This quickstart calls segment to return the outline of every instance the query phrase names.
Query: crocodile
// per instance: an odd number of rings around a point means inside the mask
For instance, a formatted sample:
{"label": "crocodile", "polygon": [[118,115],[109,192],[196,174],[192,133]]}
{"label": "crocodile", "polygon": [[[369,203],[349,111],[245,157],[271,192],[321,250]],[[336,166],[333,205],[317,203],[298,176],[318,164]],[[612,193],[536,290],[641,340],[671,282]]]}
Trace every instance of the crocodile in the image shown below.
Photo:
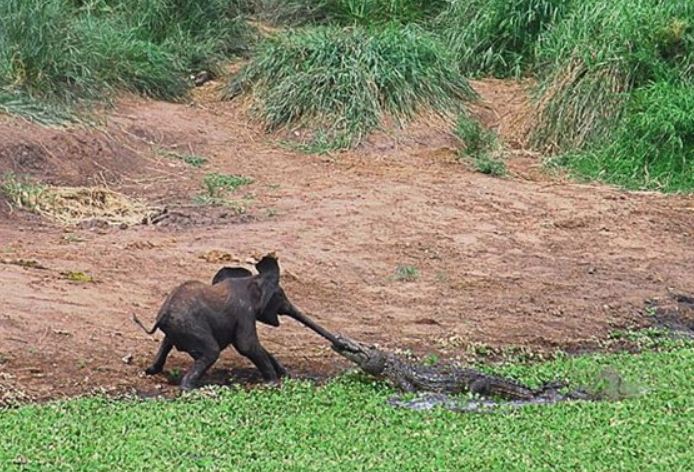
{"label": "crocodile", "polygon": [[359,342],[338,334],[331,348],[339,354],[353,362],[369,375],[384,379],[394,387],[406,393],[422,392],[442,394],[456,394],[468,392],[484,397],[497,397],[505,400],[535,403],[539,400],[543,403],[576,399],[589,399],[589,395],[579,389],[562,395],[559,390],[568,386],[565,382],[549,382],[535,389],[511,379],[486,373],[470,368],[430,366],[408,362],[399,356]]}

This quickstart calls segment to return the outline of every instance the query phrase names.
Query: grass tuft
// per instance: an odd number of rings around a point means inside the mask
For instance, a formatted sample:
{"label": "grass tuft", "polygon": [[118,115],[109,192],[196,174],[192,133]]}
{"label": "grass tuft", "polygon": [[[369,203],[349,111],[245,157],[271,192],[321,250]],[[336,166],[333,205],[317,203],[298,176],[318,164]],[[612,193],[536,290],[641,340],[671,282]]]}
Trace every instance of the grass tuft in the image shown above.
{"label": "grass tuft", "polygon": [[426,20],[438,14],[447,4],[447,0],[324,0],[324,8],[328,16],[344,24],[352,24],[371,25],[381,23],[395,22],[404,24]]}
{"label": "grass tuft", "polygon": [[19,176],[12,173],[5,173],[0,181],[0,190],[9,200],[12,204],[20,208],[24,208],[30,211],[35,211],[38,207],[42,196],[46,190],[45,186],[31,180],[24,176]]}
{"label": "grass tuft", "polygon": [[694,87],[674,86],[664,82],[659,82],[635,92],[625,112],[625,117],[615,131],[610,141],[579,152],[567,152],[559,157],[558,161],[571,168],[579,175],[634,189],[651,189],[669,191],[691,191],[694,187]]}
{"label": "grass tuft", "polygon": [[286,25],[295,26],[310,23],[329,23],[345,25],[376,25],[392,22],[396,22],[404,24],[412,22],[422,22],[431,18],[440,12],[446,6],[447,0],[285,0],[249,0],[249,10],[255,18],[273,25]]}
{"label": "grass tuft", "polygon": [[497,152],[499,146],[496,134],[483,126],[480,122],[476,120],[464,113],[459,115],[456,127],[455,134],[463,141],[463,146],[458,152],[459,157],[463,159],[471,159],[476,170],[481,173],[498,177],[502,176],[506,174],[506,165]]}
{"label": "grass tuft", "polygon": [[[118,90],[126,90],[161,99],[179,99],[191,87],[190,74],[201,69],[216,71],[221,60],[241,51],[247,41],[247,29],[237,15],[237,0],[208,0],[203,2],[184,0],[4,0],[0,5],[0,109],[42,122],[49,121],[53,111],[61,111],[77,102],[87,103],[91,100],[102,100]],[[36,102],[48,105],[37,106]]]}
{"label": "grass tuft", "polygon": [[418,269],[414,266],[408,265],[398,265],[395,270],[393,278],[397,281],[406,281],[408,282],[415,281],[419,278],[420,274]]}
{"label": "grass tuft", "polygon": [[518,76],[533,67],[535,56],[535,45],[538,37],[567,12],[574,2],[570,0],[452,0],[447,7],[439,16],[436,23],[447,43],[454,52],[464,74],[471,76],[483,76],[490,75],[498,77]]}
{"label": "grass tuft", "polygon": [[633,188],[655,188],[667,190],[692,190],[692,126],[690,116],[694,114],[690,89],[694,86],[694,5],[690,2],[666,2],[654,0],[616,0],[612,2],[592,0],[578,6],[538,42],[538,69],[548,71],[540,89],[538,118],[531,135],[531,142],[537,149],[564,154],[557,161],[566,163],[580,174]]}
{"label": "grass tuft", "polygon": [[460,110],[462,100],[475,98],[475,94],[464,77],[458,71],[449,52],[435,36],[414,25],[388,25],[380,29],[323,27],[284,33],[269,39],[262,45],[254,58],[231,82],[228,93],[230,99],[244,92],[254,99],[254,111],[271,131],[282,127],[301,128],[310,131],[306,143],[318,143],[323,148],[346,148],[356,145],[388,115],[401,123],[425,108],[443,113]]}
{"label": "grass tuft", "polygon": [[241,187],[252,184],[254,181],[251,177],[229,174],[209,173],[203,178],[203,185],[206,192],[194,197],[194,203],[201,205],[225,206],[240,214],[247,212],[247,201],[253,198],[247,194],[243,200],[230,199],[228,195]]}
{"label": "grass tuft", "polygon": [[212,197],[218,197],[228,191],[233,191],[240,187],[253,183],[253,179],[249,177],[237,175],[229,174],[210,173],[205,176],[203,182],[208,195]]}
{"label": "grass tuft", "polygon": [[685,2],[664,2],[652,0],[617,0],[610,2],[592,0],[579,6],[540,40],[538,47],[538,67],[548,71],[540,91],[540,112],[532,140],[534,146],[563,151],[573,148],[580,148],[609,136],[625,112],[633,91],[657,81],[694,85],[694,70],[691,62],[694,57],[694,29],[683,19],[694,18],[694,6]]}
{"label": "grass tuft", "polygon": [[208,163],[208,159],[203,156],[191,153],[183,153],[173,150],[161,148],[158,148],[154,150],[158,154],[168,158],[181,161],[187,164],[192,167],[198,168],[202,167]]}

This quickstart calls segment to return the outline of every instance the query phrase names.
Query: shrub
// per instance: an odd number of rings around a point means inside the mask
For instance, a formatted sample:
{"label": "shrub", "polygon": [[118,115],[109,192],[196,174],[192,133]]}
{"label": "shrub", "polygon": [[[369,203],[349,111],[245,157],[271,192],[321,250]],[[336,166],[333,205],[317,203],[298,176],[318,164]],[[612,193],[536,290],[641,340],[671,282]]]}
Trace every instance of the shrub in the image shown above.
{"label": "shrub", "polygon": [[465,74],[473,76],[491,75],[499,77],[517,76],[531,67],[534,63],[534,51],[537,38],[559,18],[567,12],[572,2],[565,0],[452,0],[439,17],[437,23],[448,43],[455,52],[461,68]]}
{"label": "shrub", "polygon": [[34,111],[41,118],[44,107],[30,105],[35,98],[43,102],[70,103],[80,99],[100,99],[116,89],[123,89],[158,98],[173,99],[184,95],[189,86],[188,75],[199,68],[214,68],[218,61],[241,50],[245,40],[243,23],[237,18],[236,2],[231,0],[211,0],[203,1],[181,0],[5,0],[0,3],[0,106],[8,111],[25,112],[32,117]]}
{"label": "shrub", "polygon": [[614,138],[605,145],[599,145],[585,152],[569,153],[561,157],[562,161],[583,175],[632,188],[673,191],[694,189],[694,87],[658,82],[636,92],[626,111],[624,120],[614,134]]}
{"label": "shrub", "polygon": [[486,174],[496,176],[503,176],[506,172],[506,164],[494,152],[498,147],[498,142],[495,133],[485,127],[478,121],[464,113],[459,116],[455,131],[456,135],[463,141],[463,146],[458,153],[461,158],[471,159],[476,171]]}
{"label": "shrub", "polygon": [[388,25],[382,29],[372,30],[360,27],[344,28],[332,26],[285,33],[269,39],[262,45],[254,58],[231,82],[228,94],[230,98],[244,92],[255,100],[254,111],[270,131],[285,126],[298,126],[311,130],[310,143],[336,148],[345,148],[355,145],[388,115],[400,123],[425,108],[441,112],[454,111],[461,107],[460,100],[473,98],[475,94],[464,77],[459,72],[449,51],[432,35],[413,25]]}
{"label": "shrub", "polygon": [[553,150],[565,150],[584,147],[598,140],[607,138],[619,122],[629,101],[632,91],[660,80],[676,83],[691,83],[694,76],[694,32],[690,23],[694,17],[694,5],[690,2],[671,2],[663,0],[592,0],[578,7],[538,41],[538,69],[547,71],[540,92],[540,111],[537,125],[532,136],[532,143],[537,147]]}
{"label": "shrub", "polygon": [[393,22],[406,23],[421,21],[431,18],[441,11],[448,2],[444,0],[292,0],[248,0],[247,10],[257,18],[272,24],[297,25],[313,22],[322,23],[332,22],[344,25],[369,25]]}

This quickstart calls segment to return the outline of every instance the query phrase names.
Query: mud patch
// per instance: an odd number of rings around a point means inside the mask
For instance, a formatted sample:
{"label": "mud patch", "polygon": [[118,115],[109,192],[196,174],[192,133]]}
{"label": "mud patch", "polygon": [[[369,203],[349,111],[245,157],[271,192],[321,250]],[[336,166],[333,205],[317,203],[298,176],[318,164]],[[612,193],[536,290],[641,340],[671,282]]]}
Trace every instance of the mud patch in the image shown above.
{"label": "mud patch", "polygon": [[48,160],[48,153],[44,147],[36,143],[12,143],[0,148],[0,160],[8,163],[9,170],[18,173],[34,173],[51,171]]}
{"label": "mud patch", "polygon": [[666,329],[670,331],[676,336],[694,339],[694,295],[686,293],[674,291],[669,291],[669,298],[647,301],[646,310],[653,320],[653,324],[657,327]]}
{"label": "mud patch", "polygon": [[221,207],[212,207],[197,206],[193,207],[186,207],[166,208],[145,219],[143,223],[159,227],[172,229],[181,228],[187,228],[199,226],[208,226],[220,224],[231,224],[235,223],[240,224],[253,222],[257,219],[251,214],[243,213],[241,214],[233,209],[228,209]]}

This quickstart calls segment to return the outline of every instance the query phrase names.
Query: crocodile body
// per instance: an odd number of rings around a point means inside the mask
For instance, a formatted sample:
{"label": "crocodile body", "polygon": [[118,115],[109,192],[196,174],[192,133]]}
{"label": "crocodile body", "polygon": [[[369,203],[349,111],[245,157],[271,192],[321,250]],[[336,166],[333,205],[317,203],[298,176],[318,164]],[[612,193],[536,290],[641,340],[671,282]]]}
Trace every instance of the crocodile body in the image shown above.
{"label": "crocodile body", "polygon": [[[542,398],[556,401],[567,398],[558,393],[558,389],[566,386],[561,383],[549,383],[538,389],[533,389],[513,380],[484,373],[474,369],[451,367],[443,368],[410,363],[395,355],[338,335],[338,342],[332,346],[335,351],[355,363],[365,372],[373,376],[387,380],[391,385],[405,392],[428,392],[450,394],[469,392],[487,397],[500,397],[507,400],[519,400],[528,401]],[[572,397],[576,398],[580,396],[577,391]]]}

